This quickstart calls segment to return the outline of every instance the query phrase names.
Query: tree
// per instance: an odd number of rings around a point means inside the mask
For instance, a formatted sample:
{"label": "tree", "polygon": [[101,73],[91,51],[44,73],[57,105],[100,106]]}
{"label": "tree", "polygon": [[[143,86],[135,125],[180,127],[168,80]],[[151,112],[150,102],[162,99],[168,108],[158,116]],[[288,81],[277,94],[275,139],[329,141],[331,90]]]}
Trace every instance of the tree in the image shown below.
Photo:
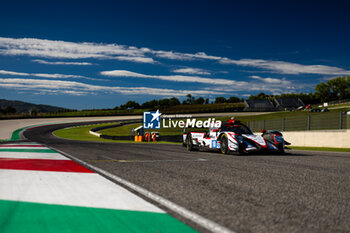
{"label": "tree", "polygon": [[266,95],[266,94],[262,92],[256,95],[250,95],[248,99],[251,100],[266,99],[267,99],[271,96],[270,95]]}
{"label": "tree", "polygon": [[330,80],[325,83],[323,82],[315,86],[315,93],[316,97],[320,99],[321,102],[325,102],[335,100],[340,100],[350,98],[350,76],[346,76],[348,77],[340,77],[333,79]]}
{"label": "tree", "polygon": [[229,103],[236,103],[241,102],[241,99],[237,97],[233,96],[232,96],[226,101]]}
{"label": "tree", "polygon": [[159,103],[159,107],[168,107],[170,102],[170,100],[168,99],[162,99],[158,101]]}
{"label": "tree", "polygon": [[191,94],[187,94],[186,96],[187,98],[186,103],[189,104],[193,104],[195,99]]}
{"label": "tree", "polygon": [[329,80],[327,83],[331,91],[331,96],[332,100],[340,100],[345,99],[350,97],[350,91],[349,93],[350,87],[350,76],[346,77],[341,77]]}
{"label": "tree", "polygon": [[320,102],[325,102],[330,100],[330,89],[328,85],[326,83],[322,82],[323,83],[318,84],[315,88],[316,93],[314,94],[322,101]]}
{"label": "tree", "polygon": [[203,104],[205,101],[203,97],[201,97],[197,98],[194,102],[196,104]]}
{"label": "tree", "polygon": [[121,105],[120,108],[123,109],[136,109],[140,107],[140,106],[137,102],[133,101],[128,101],[125,105]]}
{"label": "tree", "polygon": [[226,103],[227,101],[225,97],[216,97],[215,99],[215,103]]}
{"label": "tree", "polygon": [[172,106],[180,105],[180,102],[178,98],[172,97],[174,98],[170,98],[169,105]]}
{"label": "tree", "polygon": [[159,102],[157,100],[153,99],[153,100],[145,102],[141,105],[141,107],[147,109],[151,109],[158,108],[159,106]]}
{"label": "tree", "polygon": [[15,108],[11,106],[7,106],[4,110],[5,114],[15,114],[17,112]]}
{"label": "tree", "polygon": [[206,98],[205,100],[205,104],[209,104],[209,98]]}
{"label": "tree", "polygon": [[32,107],[29,111],[29,115],[32,116],[37,116],[39,112],[39,109],[35,107],[33,109]]}

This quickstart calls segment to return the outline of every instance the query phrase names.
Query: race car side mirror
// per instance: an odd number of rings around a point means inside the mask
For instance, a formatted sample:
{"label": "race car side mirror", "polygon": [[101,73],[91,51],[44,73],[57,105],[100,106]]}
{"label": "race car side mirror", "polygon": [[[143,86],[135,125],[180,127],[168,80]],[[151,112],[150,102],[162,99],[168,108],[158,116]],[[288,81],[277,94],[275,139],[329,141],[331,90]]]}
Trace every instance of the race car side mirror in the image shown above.
{"label": "race car side mirror", "polygon": [[259,131],[264,134],[266,133],[266,130],[262,129]]}

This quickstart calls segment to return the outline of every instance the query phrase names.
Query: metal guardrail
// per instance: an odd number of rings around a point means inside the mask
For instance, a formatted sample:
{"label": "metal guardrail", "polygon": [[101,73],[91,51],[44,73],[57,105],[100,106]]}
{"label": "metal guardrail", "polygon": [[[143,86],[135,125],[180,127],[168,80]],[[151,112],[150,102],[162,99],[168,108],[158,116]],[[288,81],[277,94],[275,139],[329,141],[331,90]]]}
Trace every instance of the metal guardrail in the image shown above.
{"label": "metal guardrail", "polygon": [[307,115],[301,116],[273,119],[256,121],[252,121],[248,122],[248,125],[252,130],[256,132],[262,129],[268,130],[291,131],[321,130],[350,129],[350,116],[343,113],[338,112],[334,113],[330,112],[331,113],[312,113]]}

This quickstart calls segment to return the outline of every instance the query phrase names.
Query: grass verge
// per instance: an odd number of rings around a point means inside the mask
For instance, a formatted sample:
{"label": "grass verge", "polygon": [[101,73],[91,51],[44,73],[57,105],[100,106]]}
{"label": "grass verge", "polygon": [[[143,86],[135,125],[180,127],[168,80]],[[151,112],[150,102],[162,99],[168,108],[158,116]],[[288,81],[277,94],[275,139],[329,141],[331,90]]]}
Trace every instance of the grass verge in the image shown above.
{"label": "grass verge", "polygon": [[[311,113],[307,111],[288,111],[259,114],[260,115],[252,115],[240,116],[234,117],[243,123],[247,124],[248,121],[252,121],[256,123],[263,123],[258,121],[266,120],[266,129],[278,129],[282,127],[282,119],[286,117],[286,127],[287,131],[307,130],[307,120],[308,114],[312,116],[312,130],[323,129],[336,129],[339,125],[338,118],[339,120],[339,113],[345,109],[337,109],[328,113],[316,112]],[[121,127],[111,128],[99,131],[101,133],[105,135],[116,136],[126,136],[130,134],[130,130],[137,127],[141,125],[142,123],[132,124],[125,125]],[[172,127],[170,128],[163,128],[155,130],[148,130],[151,131],[156,131],[160,133],[160,135],[182,135],[183,129],[176,127]],[[230,116],[223,117],[215,117],[216,120],[227,121],[232,117]],[[263,127],[262,125],[257,129],[258,124],[255,124],[250,128],[255,131],[259,131]],[[193,132],[195,130],[203,131],[208,129],[203,128],[201,129],[196,129],[192,128]],[[209,118],[197,118],[197,120],[206,120]],[[346,120],[344,117],[344,128],[346,128]],[[324,124],[325,121],[328,124]],[[231,115],[234,116],[234,113]]]}
{"label": "grass verge", "polygon": [[[54,132],[53,134],[58,137],[71,140],[92,141],[99,142],[103,142],[124,143],[147,143],[145,142],[138,142],[123,140],[113,140],[100,138],[89,133],[90,130],[97,127],[101,126],[105,126],[114,124],[116,123],[111,123],[113,124],[103,124],[84,126],[61,129]],[[153,142],[151,143],[170,144],[179,144],[181,143],[169,142]]]}
{"label": "grass verge", "polygon": [[318,151],[322,151],[339,152],[350,152],[350,148],[340,148],[324,147],[307,147],[291,146],[287,146],[294,150],[301,150]]}
{"label": "grass verge", "polygon": [[[55,136],[60,137],[66,139],[75,140],[90,141],[103,142],[124,143],[147,143],[145,142],[135,142],[131,141],[115,140],[102,139],[90,134],[89,131],[90,130],[97,127],[98,126],[103,126],[112,125],[110,124],[104,124],[102,125],[98,124],[100,125],[81,126],[79,127],[69,128],[58,130],[53,133]],[[291,149],[296,150],[322,151],[339,152],[350,152],[350,148],[343,148],[321,147],[307,147],[289,146]],[[170,142],[156,142],[154,143],[171,144],[180,144],[182,143]],[[117,128],[112,128],[115,129]]]}

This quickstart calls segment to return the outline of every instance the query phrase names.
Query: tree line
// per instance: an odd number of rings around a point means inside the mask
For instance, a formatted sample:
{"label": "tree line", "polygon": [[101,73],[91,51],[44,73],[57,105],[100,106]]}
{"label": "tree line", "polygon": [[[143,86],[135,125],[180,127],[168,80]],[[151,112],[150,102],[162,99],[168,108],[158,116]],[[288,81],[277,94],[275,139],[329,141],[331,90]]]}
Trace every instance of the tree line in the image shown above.
{"label": "tree line", "polygon": [[256,95],[252,95],[248,98],[249,100],[260,99],[268,99],[272,101],[276,98],[299,98],[306,104],[315,104],[332,101],[342,100],[346,99],[350,99],[350,76],[345,77],[340,77],[318,84],[315,88],[315,92],[305,93],[292,93],[277,95],[269,95],[264,93],[260,93]]}
{"label": "tree line", "polygon": [[[260,93],[256,95],[250,95],[249,100],[260,99],[268,99],[272,101],[276,98],[300,98],[304,103],[309,104],[315,104],[337,100],[350,99],[350,76],[345,77],[340,77],[318,84],[315,88],[315,92],[305,93],[287,93],[279,95],[269,95],[264,93]],[[196,98],[190,94],[188,94],[186,99],[181,102],[178,98],[168,98],[157,100],[156,99],[149,101],[140,104],[135,101],[129,101],[125,104],[115,107],[115,109],[143,109],[164,108],[178,105],[199,104],[236,103],[245,101],[243,100],[245,99],[234,96],[228,98],[222,97],[216,97],[214,101],[210,101],[209,98],[205,98],[201,97]]]}
{"label": "tree line", "polygon": [[202,104],[224,103],[235,103],[242,102],[245,100],[234,96],[228,97],[230,98],[220,97],[216,97],[214,101],[210,101],[209,98],[205,98],[201,97],[196,98],[190,94],[188,94],[186,99],[181,102],[180,101],[179,99],[175,97],[171,98],[167,98],[158,100],[154,99],[140,104],[135,101],[129,101],[126,103],[122,105],[118,106],[114,108],[115,110],[132,109],[144,109],[163,108],[175,106],[179,105]]}
{"label": "tree line", "polygon": [[0,108],[0,114],[8,115],[13,114],[14,114],[18,111],[14,108],[15,107],[9,106],[5,107],[4,109]]}
{"label": "tree line", "polygon": [[[315,104],[332,101],[350,99],[350,76],[345,77],[339,77],[316,85],[315,92],[305,93],[287,93],[279,95],[269,95],[264,93],[260,93],[256,95],[250,95],[249,100],[260,99],[268,99],[272,101],[276,98],[299,98],[306,104]],[[178,105],[205,104],[236,103],[245,101],[243,100],[245,99],[234,96],[228,98],[222,97],[217,97],[211,101],[207,98],[200,97],[196,98],[189,93],[182,102],[176,97],[157,100],[155,99],[140,104],[135,101],[130,101],[114,108],[114,110],[137,109],[161,109]],[[7,115],[16,114],[17,112],[15,108],[11,106],[8,106],[4,108],[0,108],[0,115]],[[31,115],[35,115],[40,111],[36,109],[31,109],[29,113]],[[69,111],[77,111],[75,110],[65,110],[62,112]],[[109,108],[104,110],[110,110]]]}

